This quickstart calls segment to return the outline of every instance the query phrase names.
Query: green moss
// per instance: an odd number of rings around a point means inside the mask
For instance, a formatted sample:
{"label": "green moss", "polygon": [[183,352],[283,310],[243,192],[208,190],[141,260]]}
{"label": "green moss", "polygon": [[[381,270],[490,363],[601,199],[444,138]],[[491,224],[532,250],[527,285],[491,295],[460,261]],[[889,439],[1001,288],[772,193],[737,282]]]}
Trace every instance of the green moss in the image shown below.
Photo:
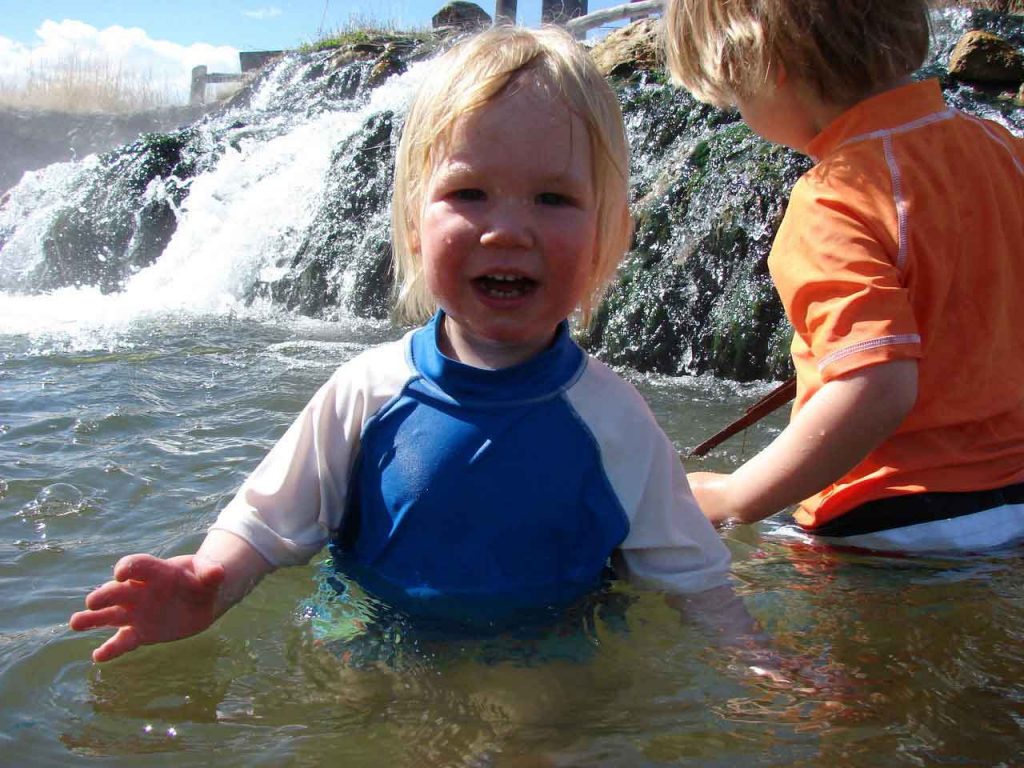
{"label": "green moss", "polygon": [[360,46],[377,46],[384,47],[391,44],[405,44],[425,41],[433,37],[432,32],[426,29],[399,32],[388,26],[370,26],[347,28],[336,31],[318,40],[301,45],[298,51],[307,53],[342,48],[352,48]]}

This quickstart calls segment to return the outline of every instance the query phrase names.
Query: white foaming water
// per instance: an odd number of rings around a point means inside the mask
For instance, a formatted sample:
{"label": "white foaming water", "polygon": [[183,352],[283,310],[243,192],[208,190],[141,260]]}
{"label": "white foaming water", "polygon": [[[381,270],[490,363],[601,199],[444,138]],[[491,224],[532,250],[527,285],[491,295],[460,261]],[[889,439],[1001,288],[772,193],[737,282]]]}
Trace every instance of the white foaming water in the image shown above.
{"label": "white foaming water", "polygon": [[[35,295],[0,292],[0,334],[65,337],[74,348],[108,347],[116,337],[140,321],[172,316],[239,314],[266,315],[266,306],[246,307],[242,301],[246,290],[263,270],[271,271],[280,255],[294,253],[316,211],[334,148],[359,128],[368,116],[386,110],[403,111],[429,63],[418,64],[374,91],[369,104],[358,111],[322,113],[269,141],[244,140],[235,148],[228,148],[214,169],[192,179],[189,195],[181,206],[177,228],[165,250],[154,263],[131,277],[119,293],[104,294],[96,287],[73,287]],[[39,184],[29,189],[16,188],[0,216],[0,227],[12,228],[15,234],[0,251],[0,288],[17,283],[4,277],[25,274],[42,258],[40,243],[52,210],[68,194],[80,170],[72,164],[53,179],[55,172],[41,171]]]}
{"label": "white foaming water", "polygon": [[18,185],[9,192],[5,203],[0,208],[0,232],[9,233],[0,251],[0,286],[18,285],[42,258],[42,242],[52,222],[54,211],[74,201],[79,184],[99,163],[97,155],[90,155],[79,162],[59,162],[36,171],[26,172]]}

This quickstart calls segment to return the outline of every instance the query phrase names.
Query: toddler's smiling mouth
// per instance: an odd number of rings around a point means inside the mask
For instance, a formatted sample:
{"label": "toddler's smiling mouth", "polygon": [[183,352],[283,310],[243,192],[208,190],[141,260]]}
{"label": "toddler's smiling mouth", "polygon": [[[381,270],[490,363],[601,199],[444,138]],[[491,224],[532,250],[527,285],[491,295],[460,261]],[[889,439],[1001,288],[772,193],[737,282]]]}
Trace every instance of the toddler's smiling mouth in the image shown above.
{"label": "toddler's smiling mouth", "polygon": [[525,276],[497,274],[489,274],[473,279],[472,283],[491,297],[504,299],[524,296],[533,291],[539,284],[534,280]]}

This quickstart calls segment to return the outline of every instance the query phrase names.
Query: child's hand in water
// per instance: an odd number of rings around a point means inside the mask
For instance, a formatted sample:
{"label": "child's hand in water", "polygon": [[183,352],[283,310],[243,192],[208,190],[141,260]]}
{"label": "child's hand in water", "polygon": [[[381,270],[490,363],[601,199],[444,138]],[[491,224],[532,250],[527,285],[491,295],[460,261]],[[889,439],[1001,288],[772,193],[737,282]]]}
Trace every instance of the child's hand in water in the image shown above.
{"label": "child's hand in water", "polygon": [[715,472],[690,472],[687,477],[694,495],[705,516],[717,529],[734,518],[735,512],[730,506],[731,496],[729,492],[729,475]]}
{"label": "child's hand in water", "polygon": [[143,645],[179,639],[199,633],[211,625],[218,615],[218,591],[225,577],[224,566],[199,555],[186,555],[163,559],[144,554],[123,557],[114,567],[114,578],[86,596],[86,610],[73,614],[70,619],[71,628],[78,631],[104,627],[117,627],[117,632],[92,652],[93,662],[105,662]]}

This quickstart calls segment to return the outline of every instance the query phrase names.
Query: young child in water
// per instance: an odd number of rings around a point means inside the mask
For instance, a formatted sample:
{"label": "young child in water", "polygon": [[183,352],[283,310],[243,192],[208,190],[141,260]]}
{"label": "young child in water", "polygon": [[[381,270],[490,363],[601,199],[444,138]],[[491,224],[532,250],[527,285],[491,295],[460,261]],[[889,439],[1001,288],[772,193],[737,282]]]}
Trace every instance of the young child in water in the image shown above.
{"label": "young child in water", "polygon": [[125,557],[115,566],[113,579],[86,597],[86,610],[71,616],[72,629],[117,628],[92,656],[103,662],[143,645],[185,637],[203,631],[277,566],[306,563],[330,541],[336,567],[373,595],[416,620],[506,627],[568,605],[599,586],[612,553],[630,576],[674,594],[699,594],[726,584],[730,556],[691,494],[676,452],[635,389],[581,350],[570,337],[567,317],[579,309],[585,322],[631,241],[631,221],[627,203],[628,153],[618,102],[586,52],[563,31],[500,27],[458,45],[438,62],[411,106],[398,150],[393,203],[393,234],[400,308],[407,318],[430,321],[400,340],[363,353],[337,369],[221,513],[196,554],[162,559],[142,554]]}
{"label": "young child in water", "polygon": [[674,78],[700,99],[721,106],[734,105],[754,132],[811,156],[817,163],[795,186],[769,258],[770,272],[795,331],[791,348],[797,374],[797,394],[789,425],[770,445],[731,474],[693,473],[689,479],[704,512],[714,522],[754,522],[797,502],[796,521],[823,542],[885,550],[969,550],[1003,545],[1024,536],[1024,305],[1019,298],[1024,285],[1024,146],[1002,126],[958,112],[946,105],[936,80],[913,82],[910,75],[922,64],[930,41],[927,0],[823,2],[819,0],[733,0],[670,0],[665,14],[668,63]]}

